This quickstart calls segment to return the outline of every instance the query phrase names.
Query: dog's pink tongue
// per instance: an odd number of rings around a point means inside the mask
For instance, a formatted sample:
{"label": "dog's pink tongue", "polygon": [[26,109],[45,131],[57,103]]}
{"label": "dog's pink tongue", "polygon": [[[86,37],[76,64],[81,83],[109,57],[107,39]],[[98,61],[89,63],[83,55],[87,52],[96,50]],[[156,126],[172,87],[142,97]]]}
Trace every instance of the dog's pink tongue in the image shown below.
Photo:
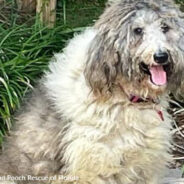
{"label": "dog's pink tongue", "polygon": [[167,77],[166,73],[163,68],[163,66],[153,66],[150,68],[151,78],[152,82],[157,85],[165,85],[167,82]]}

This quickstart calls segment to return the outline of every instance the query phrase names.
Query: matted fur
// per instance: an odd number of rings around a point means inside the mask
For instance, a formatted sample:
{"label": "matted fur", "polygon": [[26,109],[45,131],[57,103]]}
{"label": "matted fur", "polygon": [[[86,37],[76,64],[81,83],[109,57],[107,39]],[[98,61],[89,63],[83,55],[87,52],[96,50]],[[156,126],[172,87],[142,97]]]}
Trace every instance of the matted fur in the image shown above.
{"label": "matted fur", "polygon": [[[37,176],[52,176],[57,175],[78,176],[80,180],[66,183],[89,184],[159,184],[166,168],[171,159],[170,151],[171,145],[171,125],[172,119],[167,111],[170,91],[179,91],[183,79],[184,61],[183,43],[184,39],[184,24],[182,19],[183,15],[175,4],[168,0],[116,0],[109,2],[107,8],[96,24],[71,40],[61,55],[56,53],[49,67],[50,71],[46,73],[21,112],[16,118],[16,123],[4,145],[0,160],[0,175],[24,176],[28,175]],[[161,86],[153,85],[150,81],[150,77],[140,70],[140,62],[150,65],[154,64],[153,55],[158,50],[168,50],[170,67],[167,76],[167,85]],[[129,95],[135,95],[150,100],[139,103],[132,103]],[[141,27],[145,30],[143,35],[136,35],[134,31],[135,27]],[[63,183],[60,179],[52,181],[40,181],[35,183],[46,183],[59,184]],[[36,181],[28,181],[15,181],[16,184],[32,184]],[[170,29],[166,32],[162,29],[167,24]],[[163,114],[164,121],[159,115],[160,110]]]}

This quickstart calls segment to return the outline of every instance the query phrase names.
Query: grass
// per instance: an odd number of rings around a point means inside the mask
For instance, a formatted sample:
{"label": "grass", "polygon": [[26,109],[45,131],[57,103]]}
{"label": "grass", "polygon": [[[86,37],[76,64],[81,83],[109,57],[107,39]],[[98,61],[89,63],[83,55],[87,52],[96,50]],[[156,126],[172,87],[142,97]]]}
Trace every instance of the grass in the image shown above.
{"label": "grass", "polygon": [[[62,20],[66,26],[73,27],[83,26],[92,25],[98,17],[102,12],[105,4],[105,1],[103,0],[94,0],[96,1],[88,0],[77,0],[77,2],[76,4],[76,0],[70,0],[70,3],[67,3],[69,1],[63,0],[58,2],[58,12],[60,12],[64,12],[61,14],[59,13],[58,16],[58,21],[56,21],[60,24]],[[66,3],[62,3],[63,2],[64,2]]]}
{"label": "grass", "polygon": [[19,107],[22,98],[40,76],[47,67],[48,62],[54,51],[55,52],[59,52],[63,47],[66,43],[68,39],[72,36],[74,32],[82,30],[84,28],[70,29],[66,30],[63,26],[59,26],[51,30],[44,27],[41,28],[36,26],[28,27],[25,24],[20,26],[15,26],[7,30],[3,29],[3,27],[0,27],[0,37],[2,38],[0,42],[0,116],[1,114],[0,120],[1,124],[0,125],[0,135],[3,135],[11,126],[11,116],[17,107]]}

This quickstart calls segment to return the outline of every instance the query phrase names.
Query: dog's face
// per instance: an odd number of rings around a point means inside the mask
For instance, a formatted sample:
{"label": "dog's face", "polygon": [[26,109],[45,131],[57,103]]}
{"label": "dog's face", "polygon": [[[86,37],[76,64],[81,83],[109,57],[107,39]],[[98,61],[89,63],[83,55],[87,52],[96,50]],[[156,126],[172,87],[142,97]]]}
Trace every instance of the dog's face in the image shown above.
{"label": "dog's face", "polygon": [[86,67],[85,74],[86,77],[93,90],[97,89],[100,91],[113,91],[113,89],[121,88],[127,88],[129,93],[135,93],[144,96],[154,96],[162,93],[169,89],[175,89],[181,85],[184,66],[184,51],[183,47],[184,33],[184,24],[182,18],[183,14],[179,10],[172,2],[167,0],[163,1],[134,1],[128,0],[123,1],[119,0],[119,2],[112,4],[104,13],[94,27],[99,30],[89,50],[89,55]]}
{"label": "dog's face", "polygon": [[177,70],[176,68],[179,62],[183,62],[183,52],[181,49],[179,44],[180,34],[178,25],[174,24],[170,18],[166,18],[157,12],[150,9],[144,9],[137,12],[135,16],[131,21],[130,32],[131,35],[129,43],[129,56],[131,59],[131,64],[133,67],[132,74],[133,78],[137,78],[141,86],[143,84],[149,88],[155,91],[164,91],[169,84],[172,79],[173,75]]}

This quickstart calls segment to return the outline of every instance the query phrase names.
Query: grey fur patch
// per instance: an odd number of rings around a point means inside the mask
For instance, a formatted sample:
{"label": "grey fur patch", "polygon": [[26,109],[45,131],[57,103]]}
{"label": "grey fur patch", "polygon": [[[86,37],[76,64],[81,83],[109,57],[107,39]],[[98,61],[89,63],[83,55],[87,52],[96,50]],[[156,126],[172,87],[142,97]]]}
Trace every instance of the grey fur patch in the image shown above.
{"label": "grey fur patch", "polygon": [[[35,89],[32,95],[27,101],[24,106],[19,113],[15,118],[17,120],[12,130],[3,145],[3,153],[0,158],[0,175],[24,176],[28,175],[37,176],[48,176],[58,174],[63,166],[64,165],[58,157],[57,155],[61,155],[63,149],[60,145],[65,131],[66,131],[66,125],[68,121],[57,114],[55,109],[52,103],[48,98],[45,92],[44,87],[40,85],[37,89]],[[20,181],[19,184],[28,183],[28,181]],[[35,183],[35,181],[29,181],[29,184]],[[41,184],[46,182],[40,182]]]}

